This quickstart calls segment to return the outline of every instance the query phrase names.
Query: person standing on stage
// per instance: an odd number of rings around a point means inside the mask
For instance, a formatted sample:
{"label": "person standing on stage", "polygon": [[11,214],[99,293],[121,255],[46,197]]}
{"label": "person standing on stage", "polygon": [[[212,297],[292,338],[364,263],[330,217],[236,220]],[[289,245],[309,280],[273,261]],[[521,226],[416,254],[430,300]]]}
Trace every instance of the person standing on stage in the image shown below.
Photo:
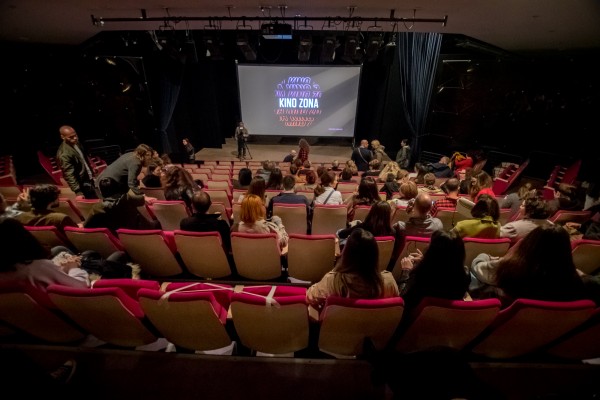
{"label": "person standing on stage", "polygon": [[246,157],[246,142],[249,136],[249,131],[244,125],[243,121],[240,121],[236,128],[234,136],[237,142],[238,151],[237,156],[240,160],[241,159]]}
{"label": "person standing on stage", "polygon": [[195,157],[195,150],[188,138],[184,138],[182,141],[186,156],[186,162],[189,163],[193,164],[196,162]]}
{"label": "person standing on stage", "polygon": [[79,142],[77,132],[70,126],[64,125],[59,128],[60,136],[63,141],[57,150],[56,159],[62,171],[65,180],[74,193],[87,199],[94,199],[98,198],[95,188],[93,171]]}
{"label": "person standing on stage", "polygon": [[402,169],[407,169],[410,163],[411,153],[411,148],[410,148],[408,139],[403,139],[401,142],[401,147],[397,154],[396,159],[397,160],[395,160]]}

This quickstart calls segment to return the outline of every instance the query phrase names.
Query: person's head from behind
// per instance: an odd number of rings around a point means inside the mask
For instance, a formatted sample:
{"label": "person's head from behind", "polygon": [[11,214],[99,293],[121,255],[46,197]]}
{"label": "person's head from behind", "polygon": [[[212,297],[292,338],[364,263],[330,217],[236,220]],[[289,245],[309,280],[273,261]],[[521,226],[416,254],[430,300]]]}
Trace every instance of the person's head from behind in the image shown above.
{"label": "person's head from behind", "polygon": [[123,190],[119,183],[115,179],[108,177],[106,177],[99,180],[98,184],[99,190],[103,198],[108,198],[116,196],[123,194]]}
{"label": "person's head from behind", "polygon": [[309,143],[303,138],[302,137],[299,141],[299,148],[307,150],[309,147]]}
{"label": "person's head from behind", "polygon": [[316,184],[317,180],[317,176],[315,171],[309,170],[306,174],[306,183],[310,185],[312,185]]}
{"label": "person's head from behind", "polygon": [[394,172],[388,172],[386,178],[386,182],[395,182],[396,180],[396,174],[392,173]]}
{"label": "person's head from behind", "polygon": [[290,154],[292,157],[296,157],[297,154],[296,150],[292,149],[294,150],[291,150]]}
{"label": "person's head from behind", "polygon": [[152,163],[148,166],[148,173],[153,175],[160,176],[162,171],[160,166],[158,164]]}
{"label": "person's head from behind", "polygon": [[301,169],[303,166],[303,162],[300,158],[296,158],[295,160],[294,158],[293,165],[295,166],[299,169]]}
{"label": "person's head from behind", "polygon": [[481,171],[471,178],[474,185],[476,187],[480,190],[484,188],[491,188],[493,184],[493,180],[491,176],[486,172],[485,171]]}
{"label": "person's head from behind", "polygon": [[305,160],[303,164],[303,168],[306,169],[310,169],[312,165],[310,161],[309,160]]}
{"label": "person's head from behind", "polygon": [[153,151],[151,147],[142,143],[135,148],[134,153],[136,157],[137,158],[142,161],[142,165],[146,166],[147,165],[151,162],[152,158]]}
{"label": "person's head from behind", "polygon": [[172,160],[171,160],[169,155],[165,153],[160,156],[160,159],[164,165],[167,165],[172,164]]}
{"label": "person's head from behind", "polygon": [[498,202],[495,198],[491,196],[486,194],[482,194],[471,210],[471,214],[473,218],[479,219],[487,217],[491,217],[493,221],[498,221],[500,214],[500,210]]}
{"label": "person's head from behind", "polygon": [[380,167],[380,161],[378,159],[374,159],[369,162],[369,168],[372,170],[378,170]]}
{"label": "person's head from behind", "polygon": [[418,188],[416,183],[412,181],[406,181],[401,184],[399,190],[400,195],[404,199],[412,199],[416,197],[418,193],[419,193]]}
{"label": "person's head from behind", "polygon": [[332,168],[338,168],[339,166],[339,162],[336,158],[336,160],[333,160],[332,163]]}
{"label": "person's head from behind", "polygon": [[[371,232],[361,228],[357,228],[351,233],[346,242],[339,261],[334,270],[340,273],[356,274],[371,287],[371,293],[367,296],[370,298],[378,297],[382,291],[382,279],[378,269],[379,250],[375,238]],[[341,293],[345,297],[348,293]]]}
{"label": "person's head from behind", "polygon": [[368,140],[364,139],[362,141],[361,139],[360,146],[364,148],[368,148],[369,143]]}
{"label": "person's head from behind", "polygon": [[212,203],[211,199],[209,194],[200,190],[194,192],[192,198],[192,202],[193,208],[197,213],[201,214],[205,214],[209,209]]}
{"label": "person's head from behind", "polygon": [[10,218],[0,219],[0,242],[3,246],[2,257],[0,257],[0,272],[5,272],[14,270],[15,264],[20,263],[27,264],[37,259],[47,259],[50,254],[48,250],[42,246],[38,240],[17,220]]}
{"label": "person's head from behind", "polygon": [[427,186],[434,186],[436,181],[436,178],[434,174],[430,172],[429,172],[424,175],[424,184]]}
{"label": "person's head from behind", "polygon": [[441,187],[447,194],[454,193],[458,193],[460,185],[460,181],[456,178],[450,178],[446,180],[446,181]]}
{"label": "person's head from behind", "polygon": [[442,156],[439,161],[439,163],[445,164],[449,164],[451,160],[450,157],[446,156]]}
{"label": "person's head from behind", "polygon": [[241,204],[240,213],[240,220],[247,224],[252,224],[261,219],[265,219],[266,215],[266,211],[264,206],[263,199],[256,195],[251,194],[244,197]]}
{"label": "person's head from behind", "polygon": [[269,176],[269,179],[267,183],[267,187],[271,188],[274,187],[278,187],[282,184],[283,176],[282,171],[277,167],[275,167],[271,172]]}
{"label": "person's head from behind", "polygon": [[263,176],[258,175],[254,177],[253,177],[248,187],[247,193],[248,195],[253,194],[258,196],[262,199],[264,199],[266,188],[266,182]]}
{"label": "person's head from behind", "polygon": [[60,135],[62,140],[67,144],[74,146],[78,144],[78,136],[75,130],[70,126],[65,125],[60,127],[59,130]]}
{"label": "person's head from behind", "polygon": [[550,215],[547,203],[543,198],[535,196],[532,196],[525,198],[522,205],[524,214],[527,217],[534,219],[547,219]]}
{"label": "person's head from behind", "polygon": [[371,200],[372,201],[378,200],[379,198],[378,188],[375,180],[370,177],[366,177],[361,180],[358,186],[358,198]]}
{"label": "person's head from behind", "polygon": [[415,268],[411,274],[412,276],[436,286],[443,285],[457,286],[462,287],[467,279],[467,274],[465,267],[466,250],[462,239],[459,234],[453,231],[439,230],[433,232],[431,238],[429,246],[417,268]]}
{"label": "person's head from behind", "polygon": [[320,176],[328,170],[323,166],[321,165],[316,168],[316,172],[317,176]]}
{"label": "person's head from behind", "polygon": [[347,181],[351,180],[353,175],[353,172],[351,168],[349,167],[347,167],[343,169],[340,175],[341,179]]}
{"label": "person's head from behind", "polygon": [[247,168],[241,168],[238,173],[238,183],[242,186],[248,186],[250,183],[252,179],[252,173],[251,169]]}
{"label": "person's head from behind", "polygon": [[363,223],[363,227],[372,233],[377,236],[384,236],[388,235],[392,232],[390,223],[391,219],[392,209],[390,205],[387,201],[379,201],[372,205]]}
{"label": "person's head from behind", "polygon": [[290,191],[294,190],[295,185],[296,181],[294,175],[286,175],[283,179],[283,189],[286,191]]}
{"label": "person's head from behind", "polygon": [[517,192],[518,197],[519,199],[524,200],[530,195],[533,188],[531,182],[526,182],[526,183],[520,186]]}
{"label": "person's head from behind", "polygon": [[323,187],[328,187],[333,185],[336,180],[336,174],[330,171],[323,173],[320,177],[320,182]]}
{"label": "person's head from behind", "polygon": [[60,195],[60,191],[56,185],[50,184],[38,184],[29,189],[29,194],[30,202],[33,209],[39,210],[44,210],[49,208],[58,206],[58,200]]}
{"label": "person's head from behind", "polygon": [[[415,212],[419,215],[424,216],[428,214],[432,207],[433,203],[430,195],[424,192],[420,192],[414,199],[413,208]],[[408,206],[407,211],[408,213]]]}

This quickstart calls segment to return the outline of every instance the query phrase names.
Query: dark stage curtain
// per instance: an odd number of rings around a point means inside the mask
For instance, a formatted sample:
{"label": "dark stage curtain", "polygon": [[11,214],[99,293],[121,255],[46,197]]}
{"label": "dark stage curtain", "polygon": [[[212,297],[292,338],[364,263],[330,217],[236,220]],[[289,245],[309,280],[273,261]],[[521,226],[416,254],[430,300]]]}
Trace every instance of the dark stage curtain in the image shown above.
{"label": "dark stage curtain", "polygon": [[425,133],[426,125],[434,80],[439,57],[442,39],[442,35],[437,33],[414,33],[403,33],[399,35],[398,51],[400,71],[400,82],[401,98],[403,102],[403,112],[406,118],[410,134],[409,138],[411,143],[412,155],[411,159],[415,161],[415,156],[421,153],[421,140]]}
{"label": "dark stage curtain", "polygon": [[158,106],[159,136],[159,142],[162,149],[162,153],[172,154],[175,147],[174,139],[168,132],[172,119],[175,108],[178,102],[180,92],[182,85],[185,68],[185,64],[166,58],[163,61],[163,67],[159,79],[159,89],[160,93]]}

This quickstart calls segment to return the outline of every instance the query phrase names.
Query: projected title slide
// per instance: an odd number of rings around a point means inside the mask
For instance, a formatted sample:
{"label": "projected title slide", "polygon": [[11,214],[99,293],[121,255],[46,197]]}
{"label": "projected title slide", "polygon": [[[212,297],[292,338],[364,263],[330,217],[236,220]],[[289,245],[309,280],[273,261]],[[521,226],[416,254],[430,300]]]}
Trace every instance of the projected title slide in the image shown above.
{"label": "projected title slide", "polygon": [[277,101],[277,107],[274,111],[277,116],[280,123],[286,127],[307,127],[313,124],[318,117],[323,113],[319,107],[319,103],[323,93],[319,84],[310,77],[306,76],[302,77],[295,76],[291,76],[277,84],[275,94]]}

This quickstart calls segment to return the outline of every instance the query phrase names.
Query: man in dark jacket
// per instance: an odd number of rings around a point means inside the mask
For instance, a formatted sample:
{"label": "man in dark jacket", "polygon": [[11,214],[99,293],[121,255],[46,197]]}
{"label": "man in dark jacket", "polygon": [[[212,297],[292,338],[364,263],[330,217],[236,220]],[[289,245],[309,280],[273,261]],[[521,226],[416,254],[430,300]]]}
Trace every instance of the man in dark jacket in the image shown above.
{"label": "man in dark jacket", "polygon": [[70,126],[65,125],[59,128],[60,136],[63,141],[57,150],[56,159],[63,173],[63,177],[73,192],[88,199],[93,199],[98,198],[95,188],[93,170],[89,163],[81,145],[78,140],[78,136],[75,130]]}
{"label": "man in dark jacket", "polygon": [[192,197],[192,203],[194,214],[181,220],[180,225],[180,230],[200,232],[211,232],[216,231],[220,234],[224,250],[228,253],[231,249],[230,228],[228,223],[221,218],[221,214],[206,214],[212,204],[209,193],[202,191],[196,191]]}
{"label": "man in dark jacket", "polygon": [[352,153],[351,158],[355,163],[357,167],[358,171],[367,171],[369,166],[369,162],[373,159],[372,151],[367,148],[369,144],[367,140],[362,140],[360,146],[355,149]]}

